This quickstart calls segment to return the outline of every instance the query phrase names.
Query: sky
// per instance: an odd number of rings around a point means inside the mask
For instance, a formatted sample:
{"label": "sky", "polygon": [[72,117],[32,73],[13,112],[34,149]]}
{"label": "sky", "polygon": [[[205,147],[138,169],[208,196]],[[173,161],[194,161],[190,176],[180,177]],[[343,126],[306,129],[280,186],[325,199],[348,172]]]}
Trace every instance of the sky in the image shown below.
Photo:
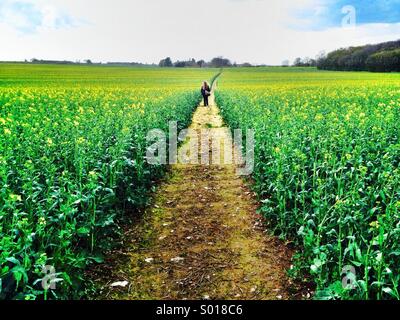
{"label": "sky", "polygon": [[158,63],[160,59],[170,56],[174,60],[185,60],[191,58],[208,60],[216,56],[224,56],[238,63],[248,62],[256,64],[280,65],[284,60],[292,61],[297,57],[314,57],[323,51],[328,52],[338,48],[400,39],[400,0],[210,0],[23,0],[0,0],[0,60],[28,60],[33,58],[75,61],[89,59],[96,62],[119,61],[134,61],[148,63]]}

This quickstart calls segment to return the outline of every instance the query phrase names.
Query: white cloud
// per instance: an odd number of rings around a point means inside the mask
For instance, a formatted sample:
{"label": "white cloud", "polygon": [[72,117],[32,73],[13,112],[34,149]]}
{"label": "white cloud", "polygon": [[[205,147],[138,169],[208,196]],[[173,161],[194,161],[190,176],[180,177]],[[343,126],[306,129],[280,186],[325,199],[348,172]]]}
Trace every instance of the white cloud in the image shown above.
{"label": "white cloud", "polygon": [[[35,0],[36,5],[40,7],[43,13],[42,26],[36,34],[19,34],[10,30],[10,25],[0,23],[0,37],[5,40],[0,51],[0,59],[9,60],[30,58],[34,57],[48,59],[66,59],[73,60],[89,58],[96,61],[132,61],[155,62],[166,56],[170,56],[174,59],[201,58],[209,59],[217,55],[223,55],[239,62],[245,62],[278,64],[287,59],[293,60],[296,56],[314,56],[322,50],[328,51],[340,47],[395,39],[400,33],[400,25],[365,25],[352,30],[337,28],[320,31],[296,30],[290,27],[299,22],[294,14],[306,8],[315,9],[316,14],[322,10],[321,0],[168,0],[112,0]],[[64,12],[78,21],[86,21],[71,28],[56,28],[60,21],[59,12]]]}
{"label": "white cloud", "polygon": [[47,4],[43,1],[39,0],[35,1],[29,0],[0,0],[0,23],[1,23],[15,29],[20,33],[25,34],[31,34],[40,31],[40,29],[58,29],[72,26],[74,22],[68,15],[62,12],[56,7],[51,4]]}
{"label": "white cloud", "polygon": [[42,13],[42,21],[41,26],[44,28],[54,29],[60,27],[60,24],[63,24],[64,20],[65,20],[59,13],[56,8],[49,6],[44,6],[41,11]]}

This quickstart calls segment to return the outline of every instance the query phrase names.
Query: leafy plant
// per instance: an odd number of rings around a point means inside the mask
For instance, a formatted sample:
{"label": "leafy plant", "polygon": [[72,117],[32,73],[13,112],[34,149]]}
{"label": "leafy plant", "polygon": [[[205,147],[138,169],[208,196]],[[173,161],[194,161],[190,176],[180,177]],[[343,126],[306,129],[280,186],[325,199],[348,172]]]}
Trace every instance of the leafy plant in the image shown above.
{"label": "leafy plant", "polygon": [[[133,214],[146,205],[149,193],[156,181],[165,171],[165,166],[151,166],[145,161],[146,147],[146,134],[152,129],[168,130],[169,121],[177,121],[180,129],[189,124],[192,112],[200,100],[199,84],[204,77],[211,78],[215,70],[171,70],[119,68],[35,66],[18,65],[2,65],[0,93],[0,200],[0,299],[49,299],[80,298],[83,284],[83,271],[90,263],[102,261],[102,253],[109,248],[113,235],[118,231],[117,220],[128,214]],[[56,290],[43,289],[42,281],[49,280],[56,282]],[[53,266],[56,274],[47,279],[43,269],[47,266]]]}
{"label": "leafy plant", "polygon": [[[260,211],[264,214],[276,234],[285,239],[293,239],[301,249],[293,273],[309,273],[317,287],[316,298],[351,299],[399,299],[400,203],[400,177],[399,173],[400,153],[400,94],[399,75],[322,72],[287,71],[276,68],[261,69],[242,69],[225,71],[220,81],[217,99],[224,118],[232,128],[255,129],[255,169],[252,177],[254,189],[257,193],[262,204]],[[351,288],[342,288],[343,270],[347,265],[355,268],[356,280]]]}

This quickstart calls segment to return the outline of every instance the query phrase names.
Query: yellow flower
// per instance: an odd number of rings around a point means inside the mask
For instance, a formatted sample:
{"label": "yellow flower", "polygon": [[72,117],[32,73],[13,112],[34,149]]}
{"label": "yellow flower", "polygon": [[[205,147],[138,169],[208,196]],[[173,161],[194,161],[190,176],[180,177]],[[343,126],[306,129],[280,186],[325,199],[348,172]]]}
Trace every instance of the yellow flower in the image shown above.
{"label": "yellow flower", "polygon": [[86,142],[85,138],[81,137],[80,136],[77,140],[78,145],[79,144],[82,144]]}
{"label": "yellow flower", "polygon": [[315,120],[320,121],[324,118],[323,117],[321,114],[317,114],[315,118]]}
{"label": "yellow flower", "polygon": [[45,218],[44,217],[40,217],[38,222],[40,226],[41,225],[46,225],[46,223],[47,223]]}
{"label": "yellow flower", "polygon": [[7,128],[6,129],[5,127],[4,132],[6,135],[11,135],[11,130]]}
{"label": "yellow flower", "polygon": [[22,197],[19,195],[14,194],[10,194],[10,200],[14,202],[22,201]]}
{"label": "yellow flower", "polygon": [[379,226],[380,226],[378,221],[373,221],[375,222],[371,222],[370,225],[372,228],[377,228],[378,230]]}
{"label": "yellow flower", "polygon": [[53,140],[51,138],[47,138],[46,141],[46,142],[48,146],[52,146],[53,144]]}
{"label": "yellow flower", "polygon": [[32,160],[27,160],[25,163],[25,167],[30,168],[32,165]]}
{"label": "yellow flower", "polygon": [[97,176],[96,172],[95,171],[91,171],[88,173],[89,177],[94,178],[98,177]]}

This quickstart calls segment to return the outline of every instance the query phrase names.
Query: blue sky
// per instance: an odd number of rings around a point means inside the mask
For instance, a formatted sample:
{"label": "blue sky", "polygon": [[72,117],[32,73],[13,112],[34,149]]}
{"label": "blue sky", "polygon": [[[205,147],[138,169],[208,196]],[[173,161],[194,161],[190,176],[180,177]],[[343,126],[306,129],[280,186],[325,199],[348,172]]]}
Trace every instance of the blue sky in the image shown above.
{"label": "blue sky", "polygon": [[48,27],[57,29],[62,28],[70,27],[74,25],[73,19],[67,14],[57,9],[56,7],[52,6],[41,5],[40,1],[18,0],[0,0],[0,21],[10,26],[18,32],[26,34],[31,34],[37,32],[40,27]]}
{"label": "blue sky", "polygon": [[[346,6],[353,6],[356,11],[356,18],[357,24],[384,23],[396,23],[400,22],[400,0],[321,0],[319,1],[310,1],[309,4],[302,7],[296,7],[292,13],[294,17],[299,18],[301,25],[292,25],[295,27],[316,30],[331,28],[340,26],[343,18],[342,8]],[[43,9],[42,2],[25,0],[0,0],[0,21],[6,21],[16,29],[21,32],[28,33],[37,32],[38,28],[44,25],[46,17],[46,13]],[[56,14],[53,11],[53,27],[58,28],[70,27],[74,25],[74,19],[65,12],[58,10]],[[252,0],[229,0],[232,2],[245,3]],[[53,1],[57,4],[57,0]],[[93,10],[97,10],[94,6]]]}
{"label": "blue sky", "polygon": [[303,22],[304,22],[303,27],[315,30],[331,28],[340,26],[345,15],[342,11],[343,7],[350,6],[354,7],[356,16],[356,23],[359,25],[381,23],[388,23],[388,24],[400,22],[400,0],[320,0],[322,1],[317,1],[312,5],[301,9],[294,14]]}
{"label": "blue sky", "polygon": [[[287,59],[293,60],[297,57],[315,56],[322,51],[329,51],[342,47],[400,39],[400,0],[202,0],[183,0],[0,0],[0,37],[2,41],[0,60],[22,60],[30,58],[106,61],[128,61],[157,62],[166,56],[181,60],[190,58],[207,59],[221,55],[238,62],[278,64]],[[342,7],[351,5],[356,11],[356,27],[350,30],[342,27]]]}
{"label": "blue sky", "polygon": [[345,5],[349,4],[354,6],[356,10],[358,23],[364,24],[369,23],[393,23],[400,22],[400,0],[371,0],[363,1],[359,0],[353,1],[341,0],[336,2],[335,7],[338,8]]}
{"label": "blue sky", "polygon": [[1,14],[3,10],[7,10],[10,13],[14,13],[14,14],[24,18],[21,22],[15,25],[15,28],[23,32],[31,32],[35,31],[37,27],[41,25],[42,19],[42,13],[36,8],[34,4],[30,3],[15,2],[11,3],[6,3],[6,6],[2,8]]}

